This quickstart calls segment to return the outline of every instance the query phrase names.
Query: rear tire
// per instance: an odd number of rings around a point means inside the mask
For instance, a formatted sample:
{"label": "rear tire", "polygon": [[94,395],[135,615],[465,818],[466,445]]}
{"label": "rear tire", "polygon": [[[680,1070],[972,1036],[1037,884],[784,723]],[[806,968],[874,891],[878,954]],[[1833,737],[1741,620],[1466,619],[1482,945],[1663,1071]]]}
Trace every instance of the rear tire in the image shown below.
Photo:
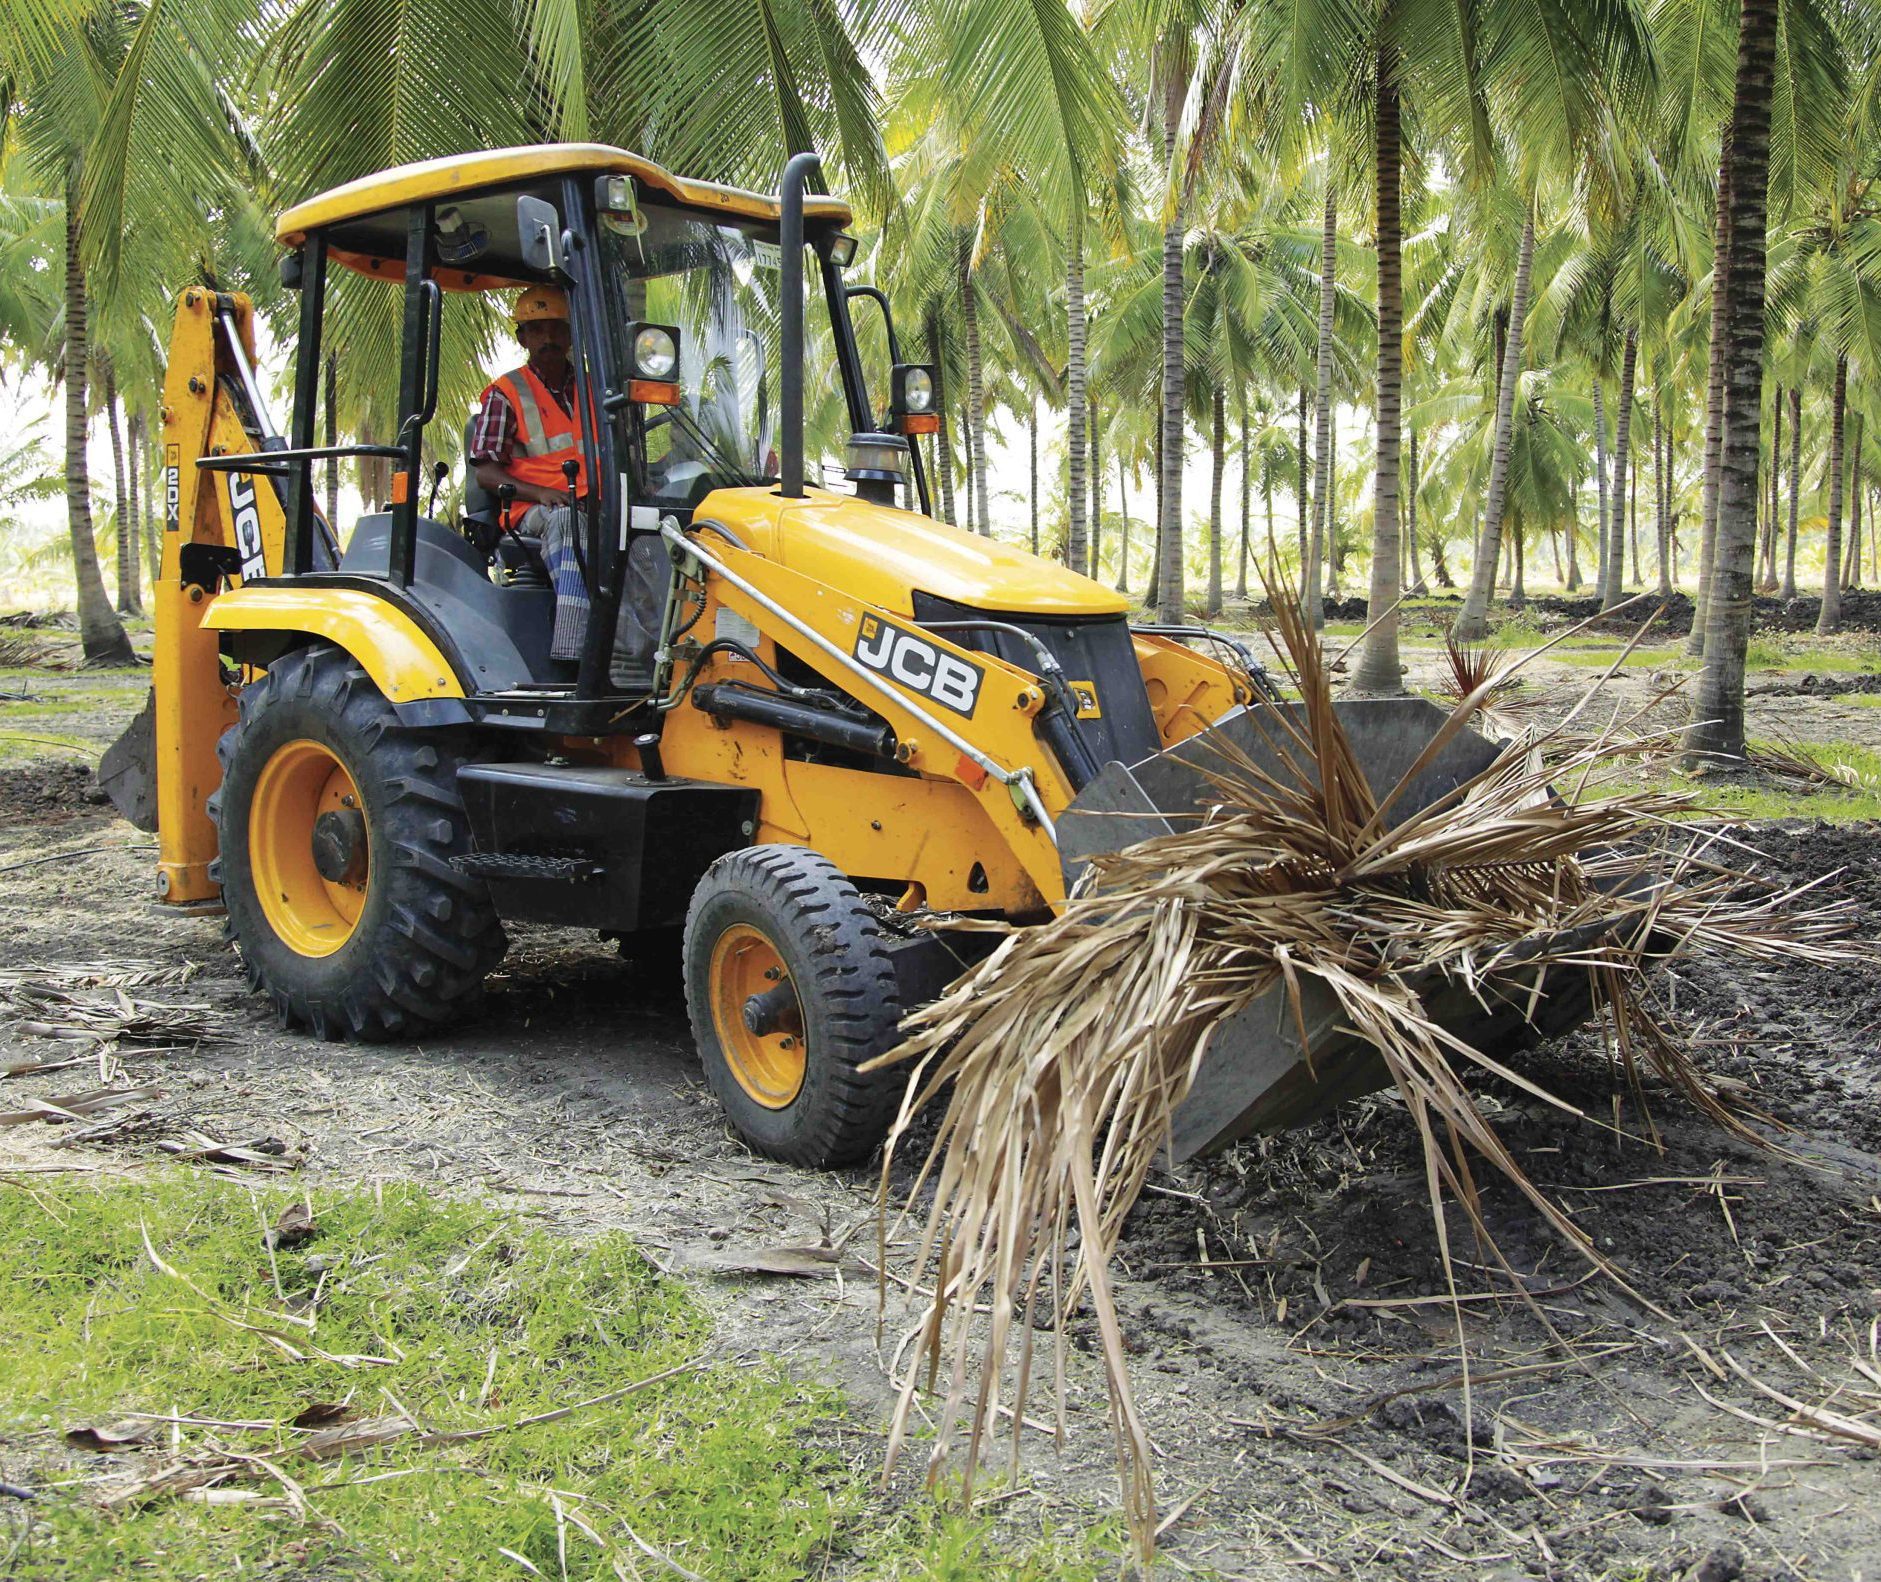
{"label": "rear tire", "polygon": [[206,807],[219,832],[220,855],[211,871],[222,887],[229,927],[252,988],[268,995],[285,1023],[309,1027],[322,1037],[379,1041],[435,1026],[474,1004],[485,976],[502,959],[507,942],[483,882],[460,873],[449,860],[472,846],[456,776],[466,743],[456,731],[403,727],[390,703],[349,654],[317,645],[286,654],[241,694],[239,719],[218,744],[224,779]]}
{"label": "rear tire", "polygon": [[[880,925],[850,881],[830,861],[807,849],[780,845],[747,848],[716,860],[698,883],[688,911],[684,950],[686,994],[690,1020],[707,1079],[736,1130],[756,1151],[785,1162],[817,1168],[849,1167],[865,1160],[885,1138],[908,1077],[901,1069],[862,1073],[858,1067],[897,1045],[902,1007],[891,957]],[[753,999],[764,1001],[750,1024],[742,1013]]]}

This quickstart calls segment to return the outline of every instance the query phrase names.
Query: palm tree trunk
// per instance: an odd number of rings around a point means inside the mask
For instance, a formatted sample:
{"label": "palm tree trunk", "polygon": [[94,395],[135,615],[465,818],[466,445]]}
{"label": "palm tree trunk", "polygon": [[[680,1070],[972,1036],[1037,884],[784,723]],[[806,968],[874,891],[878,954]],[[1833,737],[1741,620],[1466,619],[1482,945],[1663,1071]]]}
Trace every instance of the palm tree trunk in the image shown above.
{"label": "palm tree trunk", "polygon": [[1249,549],[1251,506],[1251,486],[1250,461],[1251,457],[1250,424],[1245,383],[1238,394],[1240,427],[1240,503],[1241,526],[1235,597],[1243,601],[1248,597],[1247,580]]}
{"label": "palm tree trunk", "polygon": [[1510,592],[1510,603],[1519,610],[1526,602],[1525,577],[1525,533],[1518,524],[1509,534],[1512,546],[1512,582]]}
{"label": "palm tree trunk", "polygon": [[[133,536],[139,545],[139,553],[147,557],[151,543],[149,501],[152,480],[147,475],[143,439],[143,420],[141,412],[132,411],[128,417],[126,437],[128,484]],[[147,568],[154,582],[158,568],[150,564]]]}
{"label": "palm tree trunk", "polygon": [[1273,481],[1271,471],[1263,466],[1262,473],[1262,491],[1267,543],[1266,572],[1266,581],[1270,589],[1278,587],[1277,544],[1275,534],[1273,503]]}
{"label": "palm tree trunk", "polygon": [[1209,567],[1205,614],[1212,618],[1221,614],[1223,593],[1222,497],[1225,468],[1226,437],[1225,392],[1217,382],[1211,394],[1211,481]]}
{"label": "palm tree trunk", "polygon": [[1186,183],[1176,167],[1177,141],[1184,86],[1183,76],[1165,63],[1162,91],[1164,165],[1173,189],[1173,209],[1163,232],[1161,466],[1160,531],[1157,606],[1161,620],[1177,624],[1185,619],[1182,493],[1185,372],[1183,353],[1184,253],[1186,234]]}
{"label": "palm tree trunk", "polygon": [[1735,126],[1728,120],[1722,136],[1714,227],[1713,291],[1710,320],[1710,343],[1698,573],[1693,624],[1684,649],[1690,657],[1702,656],[1707,638],[1706,614],[1715,556],[1716,525],[1720,490],[1722,442],[1726,419],[1727,389],[1722,344],[1725,329],[1726,291],[1723,284],[1729,276],[1733,215],[1730,185],[1733,175],[1732,140]]}
{"label": "palm tree trunk", "polygon": [[1802,389],[1799,385],[1789,390],[1791,455],[1786,554],[1781,596],[1786,602],[1797,597],[1795,573],[1801,486],[1801,430]]}
{"label": "palm tree trunk", "polygon": [[88,305],[85,276],[79,246],[78,201],[79,178],[75,169],[68,176],[65,192],[65,329],[64,366],[66,433],[65,480],[69,531],[72,543],[82,650],[86,663],[131,664],[136,658],[123,626],[109,600],[99,566],[90,507],[90,482],[87,461],[88,430],[86,391],[88,351]]}
{"label": "palm tree trunk", "polygon": [[1639,544],[1639,486],[1642,469],[1635,460],[1629,479],[1629,540],[1632,570],[1632,582],[1636,585],[1642,584]]}
{"label": "palm tree trunk", "polygon": [[1030,406],[1028,427],[1030,448],[1029,498],[1030,508],[1030,548],[1034,555],[1039,554],[1039,502],[1038,421],[1037,398],[1034,394]]}
{"label": "palm tree trunk", "polygon": [[1606,581],[1601,591],[1602,608],[1610,608],[1620,602],[1624,584],[1628,495],[1628,480],[1634,387],[1637,365],[1637,332],[1629,327],[1624,340],[1614,461],[1613,506]]}
{"label": "palm tree trunk", "polygon": [[984,415],[984,380],[977,310],[977,288],[973,277],[970,239],[963,237],[958,256],[957,269],[966,347],[968,382],[968,408],[969,476],[976,528],[983,536],[991,536],[988,496]]}
{"label": "palm tree trunk", "polygon": [[1344,566],[1343,548],[1339,538],[1337,520],[1338,486],[1337,410],[1335,401],[1329,408],[1328,443],[1328,475],[1325,507],[1323,512],[1325,553],[1323,567],[1325,582],[1322,591],[1336,599],[1343,598],[1341,579]]}
{"label": "palm tree trunk", "polygon": [[[952,457],[947,428],[947,417],[944,399],[939,404],[939,428],[934,437],[937,478],[942,519],[957,526],[955,494],[953,483]],[[941,324],[938,303],[930,301],[924,311],[924,332],[930,360],[938,367],[944,362]]]}
{"label": "palm tree trunk", "polygon": [[1454,629],[1459,640],[1480,641],[1488,635],[1487,612],[1500,548],[1512,444],[1513,406],[1522,363],[1522,344],[1531,280],[1535,230],[1532,204],[1525,219],[1512,294],[1509,327],[1498,390],[1496,427],[1482,538],[1472,571],[1471,585]]}
{"label": "palm tree trunk", "polygon": [[1784,418],[1784,392],[1780,383],[1775,390],[1772,412],[1772,441],[1768,473],[1767,518],[1763,539],[1762,560],[1757,586],[1760,593],[1774,593],[1777,588],[1776,560],[1781,506],[1781,465]]}
{"label": "palm tree trunk", "polygon": [[1322,227],[1315,408],[1314,496],[1309,554],[1303,572],[1304,613],[1315,631],[1324,624],[1322,573],[1330,520],[1329,505],[1331,468],[1331,397],[1332,341],[1336,286],[1337,210],[1329,163]]}
{"label": "palm tree trunk", "polygon": [[139,577],[137,524],[127,480],[125,449],[114,366],[108,356],[99,356],[104,387],[105,407],[114,475],[117,551],[118,608],[122,615],[142,615]]}
{"label": "palm tree trunk", "polygon": [[1087,397],[1087,427],[1089,439],[1090,513],[1090,545],[1087,572],[1093,579],[1101,578],[1102,520],[1102,478],[1100,448],[1100,428],[1097,402]]}
{"label": "palm tree trunk", "polygon": [[1308,414],[1309,390],[1302,384],[1299,393],[1298,413],[1296,511],[1298,570],[1298,586],[1302,603],[1305,597],[1310,532],[1308,478],[1309,459],[1308,440]]}
{"label": "palm tree trunk", "polygon": [[1730,203],[1726,309],[1721,344],[1725,382],[1714,562],[1706,601],[1705,663],[1694,694],[1692,720],[1683,742],[1689,753],[1744,759],[1744,674],[1750,632],[1751,558],[1754,545],[1765,310],[1767,188],[1777,0],[1742,0],[1729,158]]}
{"label": "palm tree trunk", "polygon": [[1592,401],[1595,430],[1595,455],[1597,510],[1596,570],[1593,591],[1597,599],[1602,597],[1607,582],[1610,547],[1609,522],[1609,480],[1606,443],[1607,427],[1603,389],[1600,377],[1596,371],[1592,392]]}
{"label": "palm tree trunk", "polygon": [[1669,437],[1665,432],[1662,410],[1656,398],[1653,411],[1654,427],[1655,499],[1658,590],[1661,597],[1669,597],[1673,590],[1670,561],[1669,524],[1671,493],[1669,479],[1670,448]]}
{"label": "palm tree trunk", "polygon": [[1164,475],[1163,427],[1159,417],[1154,429],[1153,442],[1153,471],[1155,506],[1153,517],[1155,527],[1145,599],[1146,609],[1153,613],[1160,612],[1158,595],[1160,585],[1163,535],[1162,528],[1162,502]]}
{"label": "palm tree trunk", "polygon": [[1847,418],[1847,358],[1838,354],[1836,359],[1832,394],[1828,508],[1824,586],[1816,632],[1820,635],[1832,634],[1839,626],[1841,595],[1842,517],[1844,501],[1846,424]]}
{"label": "palm tree trunk", "polygon": [[963,413],[961,424],[962,462],[963,475],[960,490],[964,506],[962,526],[969,532],[979,532],[974,505],[973,472],[973,451],[971,429]]}
{"label": "palm tree trunk", "polygon": [[1126,467],[1123,453],[1120,447],[1117,457],[1120,493],[1120,535],[1118,592],[1129,593],[1130,532],[1130,516],[1128,508]]}
{"label": "palm tree trunk", "polygon": [[1840,583],[1845,587],[1860,587],[1862,583],[1862,414],[1853,411],[1849,416],[1849,564],[1844,568]]}
{"label": "palm tree trunk", "polygon": [[1425,585],[1417,533],[1417,498],[1419,479],[1418,450],[1417,434],[1414,428],[1409,431],[1406,486],[1404,503],[1405,525],[1404,532],[1409,545],[1413,591],[1422,590]]}
{"label": "palm tree trunk", "polygon": [[1362,695],[1397,695],[1403,691],[1397,606],[1402,598],[1402,555],[1399,515],[1403,313],[1402,308],[1400,187],[1401,151],[1395,52],[1388,43],[1379,48],[1376,70],[1375,146],[1377,289],[1378,314],[1373,542],[1368,599],[1369,632],[1365,639],[1352,689]]}
{"label": "palm tree trunk", "polygon": [[1087,455],[1087,319],[1084,289],[1084,261],[1082,245],[1082,213],[1074,200],[1067,243],[1066,282],[1068,353],[1066,369],[1069,530],[1065,561],[1075,571],[1085,571],[1086,541],[1085,499]]}

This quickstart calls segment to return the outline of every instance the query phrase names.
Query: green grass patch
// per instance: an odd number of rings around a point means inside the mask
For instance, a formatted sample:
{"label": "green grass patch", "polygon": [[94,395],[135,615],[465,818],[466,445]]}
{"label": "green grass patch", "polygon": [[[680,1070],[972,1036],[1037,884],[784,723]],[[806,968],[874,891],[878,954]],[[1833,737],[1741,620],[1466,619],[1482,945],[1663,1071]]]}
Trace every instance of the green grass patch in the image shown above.
{"label": "green grass patch", "polygon": [[[659,1274],[620,1233],[575,1241],[475,1203],[445,1201],[408,1186],[312,1194],[316,1235],[269,1255],[262,1233],[297,1196],[172,1171],[103,1186],[0,1178],[0,1332],[8,1338],[0,1408],[0,1475],[43,1491],[8,1575],[75,1582],[129,1576],[176,1579],[253,1572],[278,1578],[436,1578],[611,1577],[664,1571],[635,1547],[629,1531],[706,1577],[794,1580],[839,1567],[852,1576],[1093,1576],[1110,1567],[1084,1541],[1035,1532],[1016,1554],[996,1549],[987,1524],[928,1506],[895,1517],[871,1493],[876,1441],[852,1463],[837,1433],[841,1396],[758,1358],[694,1368],[614,1400],[594,1400],[698,1359],[709,1337],[708,1317],[682,1284]],[[279,1499],[290,1476],[306,1505],[208,1504],[167,1494],[109,1509],[99,1478],[134,1479],[183,1459],[258,1456],[222,1490]],[[343,1402],[358,1420],[411,1418],[431,1432],[499,1428],[484,1439],[426,1444],[414,1434],[327,1460],[308,1459],[292,1419],[316,1404]],[[132,1454],[96,1456],[67,1449],[64,1431],[141,1411],[264,1428],[185,1423]],[[557,1421],[505,1426],[574,1405]]]}
{"label": "green grass patch", "polygon": [[1680,649],[1668,647],[1640,647],[1626,654],[1623,644],[1586,648],[1570,642],[1550,651],[1548,658],[1567,665],[1589,669],[1607,669],[1625,653],[1622,669],[1695,668],[1696,662],[1688,659]]}
{"label": "green grass patch", "polygon": [[1881,694],[1873,693],[1848,693],[1835,696],[1833,700],[1836,704],[1861,708],[1881,708]]}
{"label": "green grass patch", "polygon": [[[1605,779],[1587,789],[1586,796],[1596,799],[1644,789],[1692,791],[1697,800],[1684,816],[1692,819],[1724,817],[1747,821],[1808,817],[1831,823],[1881,821],[1881,751],[1845,742],[1793,742],[1781,744],[1785,751],[1799,753],[1834,773],[1853,777],[1852,785],[1827,785],[1811,790],[1793,786],[1722,776],[1685,776],[1672,771],[1650,779],[1629,775]],[[1752,740],[1752,749],[1780,745]]]}

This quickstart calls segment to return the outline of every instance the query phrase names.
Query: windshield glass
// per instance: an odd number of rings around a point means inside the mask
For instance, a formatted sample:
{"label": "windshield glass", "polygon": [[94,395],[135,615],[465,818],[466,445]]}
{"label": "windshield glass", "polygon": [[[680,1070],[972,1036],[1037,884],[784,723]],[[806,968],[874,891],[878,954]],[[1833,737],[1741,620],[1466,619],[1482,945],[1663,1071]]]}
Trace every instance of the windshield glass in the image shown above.
{"label": "windshield glass", "polygon": [[778,244],[758,225],[714,218],[642,201],[634,213],[605,213],[599,219],[617,367],[628,367],[627,328],[637,320],[678,326],[681,334],[680,406],[646,408],[647,477],[640,484],[651,504],[690,507],[715,488],[759,484],[777,477],[773,435],[777,403],[777,316]]}

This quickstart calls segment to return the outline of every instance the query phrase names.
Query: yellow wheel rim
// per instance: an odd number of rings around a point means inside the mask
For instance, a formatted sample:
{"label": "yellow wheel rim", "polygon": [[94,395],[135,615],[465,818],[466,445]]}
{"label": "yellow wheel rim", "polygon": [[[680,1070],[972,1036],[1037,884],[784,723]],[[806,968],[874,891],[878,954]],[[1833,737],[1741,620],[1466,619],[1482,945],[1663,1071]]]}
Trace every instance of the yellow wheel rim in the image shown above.
{"label": "yellow wheel rim", "polygon": [[369,849],[355,876],[335,882],[323,877],[315,861],[313,842],[316,823],[324,813],[363,812],[354,778],[330,748],[306,738],[283,745],[267,760],[256,783],[249,820],[250,867],[264,915],[276,935],[299,955],[318,958],[335,953],[352,937],[364,906],[370,882]]}
{"label": "yellow wheel rim", "polygon": [[[780,952],[760,930],[747,924],[735,924],[723,932],[714,946],[709,969],[710,997],[717,1038],[735,1080],[753,1101],[768,1109],[784,1109],[795,1100],[804,1082],[806,1055],[801,1006]],[[747,1024],[747,1008],[753,1000],[762,1002],[759,1031]]]}

